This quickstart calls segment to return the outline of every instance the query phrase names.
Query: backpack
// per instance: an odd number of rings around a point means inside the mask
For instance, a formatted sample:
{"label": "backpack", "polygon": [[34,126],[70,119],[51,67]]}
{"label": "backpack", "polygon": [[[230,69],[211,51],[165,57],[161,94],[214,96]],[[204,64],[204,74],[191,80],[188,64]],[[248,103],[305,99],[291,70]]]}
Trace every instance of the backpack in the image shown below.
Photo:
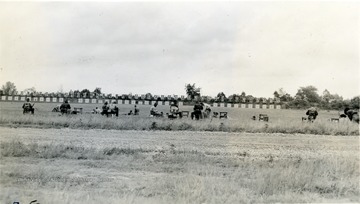
{"label": "backpack", "polygon": [[31,104],[29,103],[24,103],[23,108],[26,109],[30,109],[31,108]]}

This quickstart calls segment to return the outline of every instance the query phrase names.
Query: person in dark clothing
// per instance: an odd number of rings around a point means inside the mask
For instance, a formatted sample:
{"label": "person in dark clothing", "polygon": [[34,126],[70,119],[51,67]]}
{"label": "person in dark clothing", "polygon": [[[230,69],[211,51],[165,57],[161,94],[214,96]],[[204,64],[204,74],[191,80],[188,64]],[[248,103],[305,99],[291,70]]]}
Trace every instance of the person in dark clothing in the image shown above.
{"label": "person in dark clothing", "polygon": [[172,103],[171,101],[170,108],[170,114],[168,116],[169,118],[174,119],[180,117],[178,118],[182,118],[182,112],[180,112],[179,108],[176,102],[177,101],[173,101]]}
{"label": "person in dark clothing", "polygon": [[70,113],[71,107],[69,103],[68,104],[68,100],[65,100],[63,104],[61,104],[60,109],[61,113],[64,114],[69,114]]}
{"label": "person in dark clothing", "polygon": [[203,107],[200,103],[200,102],[197,101],[195,105],[194,106],[193,110],[194,110],[191,114],[191,119],[192,119],[196,118],[194,119],[198,120],[202,118],[202,113]]}
{"label": "person in dark clothing", "polygon": [[314,122],[317,116],[318,116],[318,112],[317,112],[316,108],[312,107],[308,109],[306,113],[307,116],[308,114],[308,121],[310,122]]}
{"label": "person in dark clothing", "polygon": [[116,100],[115,102],[114,100],[112,104],[110,104],[109,109],[109,111],[111,115],[115,115],[117,118],[119,114],[119,109],[116,104]]}
{"label": "person in dark clothing", "polygon": [[108,105],[108,101],[107,103],[106,101],[102,107],[102,110],[101,115],[106,115],[108,118],[109,113],[109,109],[110,109]]}
{"label": "person in dark clothing", "polygon": [[139,115],[139,111],[140,111],[138,107],[137,108],[138,102],[137,100],[134,106],[134,115]]}
{"label": "person in dark clothing", "polygon": [[358,110],[351,110],[351,109],[347,107],[348,108],[345,108],[344,112],[348,117],[350,120],[351,121],[358,123],[359,123],[359,117]]}
{"label": "person in dark clothing", "polygon": [[32,104],[29,102],[30,100],[31,99],[27,98],[25,103],[24,103],[22,107],[23,109],[23,114],[31,112],[29,113],[34,114],[34,107],[33,109],[34,104]]}

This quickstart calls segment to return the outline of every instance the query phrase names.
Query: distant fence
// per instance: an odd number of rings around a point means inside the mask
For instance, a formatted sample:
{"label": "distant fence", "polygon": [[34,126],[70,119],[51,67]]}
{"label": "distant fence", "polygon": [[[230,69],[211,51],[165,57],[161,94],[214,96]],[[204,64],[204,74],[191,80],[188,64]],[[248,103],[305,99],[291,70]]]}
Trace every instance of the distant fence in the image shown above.
{"label": "distant fence", "polygon": [[[65,99],[69,101],[69,103],[84,104],[102,104],[106,102],[110,103],[115,101],[118,104],[124,104],[153,105],[156,101],[160,105],[170,105],[171,99],[169,100],[166,98],[160,98],[160,96],[157,100],[151,99],[136,98],[128,99],[101,98],[91,98],[69,97],[47,96],[29,96],[15,95],[11,96],[5,95],[0,96],[0,101],[7,102],[20,102],[25,101],[28,97],[31,102],[44,103],[63,103]],[[272,101],[265,101],[267,102],[249,103],[240,102],[236,103],[232,103],[220,102],[209,103],[212,107],[231,108],[237,108],[260,109],[281,109],[281,105],[276,103]],[[190,103],[182,97],[177,99],[179,107],[180,106],[188,105]]]}

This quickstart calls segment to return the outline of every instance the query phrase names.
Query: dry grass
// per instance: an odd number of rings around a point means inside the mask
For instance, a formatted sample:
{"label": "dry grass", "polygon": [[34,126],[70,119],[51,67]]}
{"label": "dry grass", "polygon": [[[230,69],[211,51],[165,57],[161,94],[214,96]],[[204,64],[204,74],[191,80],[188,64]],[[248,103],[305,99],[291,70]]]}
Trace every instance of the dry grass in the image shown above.
{"label": "dry grass", "polygon": [[328,135],[359,135],[359,128],[358,124],[349,122],[343,123],[331,123],[328,121],[319,120],[314,123],[310,123],[298,121],[291,122],[280,120],[267,123],[263,122],[249,120],[245,121],[231,119],[225,120],[215,119],[211,121],[210,119],[198,121],[194,121],[186,118],[179,120],[160,119],[156,118],[135,117],[105,118],[99,115],[85,115],[63,116],[52,116],[24,115],[16,116],[0,115],[0,125],[4,126],[15,127],[55,128],[90,129],[104,129],[127,130],[155,130],[178,131],[217,131],[230,132],[269,133],[283,133],[290,134],[294,133]]}
{"label": "dry grass", "polygon": [[[215,111],[228,110],[230,118],[226,120],[211,120],[193,121],[187,118],[179,120],[158,119],[147,117],[147,107],[141,107],[140,117],[105,118],[101,116],[88,114],[64,116],[49,112],[52,104],[37,104],[36,115],[22,115],[19,103],[0,103],[0,157],[0,203],[10,203],[17,201],[28,203],[32,200],[37,200],[41,203],[63,204],[68,203],[248,203],[360,203],[359,125],[352,123],[330,123],[327,119],[337,116],[337,112],[329,112],[321,111],[316,123],[301,123],[303,111],[285,110],[228,109],[215,108]],[[268,123],[250,120],[251,116],[265,113],[271,117]],[[128,112],[132,106],[120,107],[121,112]],[[91,110],[91,105],[87,104],[84,110]],[[160,107],[162,111],[166,112],[167,107]],[[182,108],[190,110],[191,106]]]}
{"label": "dry grass", "polygon": [[[258,203],[279,202],[283,203],[322,202],[360,202],[359,177],[360,179],[358,137],[339,137],[336,141],[327,137],[310,137],[278,135],[267,138],[263,135],[243,136],[237,134],[228,136],[217,133],[213,134],[184,132],[182,137],[177,138],[172,136],[166,137],[166,133],[158,132],[149,132],[146,137],[140,136],[143,132],[124,133],[120,131],[109,131],[109,138],[106,131],[96,137],[105,141],[118,134],[117,144],[108,143],[98,147],[85,145],[98,133],[90,132],[82,139],[74,135],[73,141],[83,140],[79,144],[71,141],[66,144],[54,142],[47,144],[33,141],[41,140],[42,136],[23,137],[23,141],[17,140],[2,141],[1,146],[1,199],[3,203],[11,203],[16,198],[24,202],[36,199],[42,203],[103,203],[107,202],[120,203]],[[120,144],[121,140],[126,141],[131,138],[140,145]],[[230,142],[237,147],[235,149],[222,147]],[[299,144],[290,142],[290,138],[305,142]],[[261,147],[255,143],[259,140],[265,141]],[[247,141],[254,141],[253,146],[248,146]],[[230,140],[219,144],[218,140]],[[137,140],[140,138],[149,138],[146,140]],[[153,143],[158,139],[158,143]]]}
{"label": "dry grass", "polygon": [[[294,133],[328,135],[359,135],[359,125],[350,121],[338,123],[332,123],[328,120],[333,117],[338,117],[335,111],[330,112],[324,111],[320,112],[320,116],[314,123],[302,122],[300,117],[304,116],[304,111],[298,110],[243,109],[225,108],[212,108],[216,111],[229,111],[229,119],[225,120],[220,120],[216,118],[198,121],[194,121],[189,118],[175,120],[151,118],[148,117],[148,106],[141,106],[140,116],[128,116],[122,115],[118,118],[107,118],[100,115],[86,114],[78,115],[62,116],[57,113],[50,112],[51,107],[55,104],[37,104],[38,109],[35,115],[23,115],[19,109],[20,103],[6,103],[2,102],[0,108],[0,126],[21,127],[50,128],[96,129],[135,130],[173,130],[177,131],[181,130],[198,131],[248,132],[253,133],[265,132],[266,133],[283,133],[290,134]],[[254,121],[250,119],[252,115],[257,115],[260,113],[265,113],[269,115],[270,121],[266,123],[258,121]],[[123,105],[119,108],[124,112],[128,112],[132,107],[131,105]],[[91,104],[81,104],[86,110],[91,111]],[[167,106],[162,106],[158,108],[166,113]],[[184,106],[182,110],[191,110],[191,107]]]}

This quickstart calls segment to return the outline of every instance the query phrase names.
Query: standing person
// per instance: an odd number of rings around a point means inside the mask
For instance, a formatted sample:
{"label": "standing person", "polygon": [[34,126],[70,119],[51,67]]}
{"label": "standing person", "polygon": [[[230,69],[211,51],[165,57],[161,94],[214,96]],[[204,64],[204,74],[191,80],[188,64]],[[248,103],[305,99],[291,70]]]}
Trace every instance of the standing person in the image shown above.
{"label": "standing person", "polygon": [[150,112],[150,116],[161,117],[163,114],[159,112],[156,108],[158,104],[156,101],[152,107],[151,106]]}
{"label": "standing person", "polygon": [[64,114],[69,114],[70,113],[71,107],[69,103],[68,104],[68,100],[65,100],[63,104],[61,104],[60,109],[61,113]]}
{"label": "standing person", "polygon": [[102,110],[101,115],[106,115],[108,117],[109,112],[109,108],[108,103],[106,100],[103,106],[102,105]]}
{"label": "standing person", "polygon": [[175,101],[173,101],[172,103],[171,101],[170,108],[171,117],[173,118],[177,118],[178,114],[180,118],[182,118],[182,114],[179,110],[179,108]]}
{"label": "standing person", "polygon": [[112,105],[111,103],[110,105],[109,109],[110,107],[110,112],[111,114],[115,114],[116,117],[118,117],[119,111],[119,109],[116,105],[116,101],[113,101]]}
{"label": "standing person", "polygon": [[204,109],[205,107],[204,114],[204,118],[209,118],[211,114],[211,106],[208,104],[204,104]]}
{"label": "standing person", "polygon": [[33,106],[30,102],[30,100],[31,99],[27,98],[25,103],[24,103],[22,107],[23,109],[23,114],[30,112],[32,114],[34,114],[34,103]]}
{"label": "standing person", "polygon": [[139,111],[140,111],[138,107],[137,108],[138,102],[139,101],[136,101],[134,107],[134,115],[139,115]]}
{"label": "standing person", "polygon": [[308,121],[310,122],[314,122],[317,116],[318,116],[318,112],[317,112],[316,108],[312,107],[308,109],[306,113],[307,116],[308,114]]}
{"label": "standing person", "polygon": [[196,120],[200,120],[198,119],[202,118],[202,114],[203,106],[199,103],[201,102],[197,101],[196,102],[193,109],[194,110],[191,114],[191,119],[194,119],[194,116]]}

